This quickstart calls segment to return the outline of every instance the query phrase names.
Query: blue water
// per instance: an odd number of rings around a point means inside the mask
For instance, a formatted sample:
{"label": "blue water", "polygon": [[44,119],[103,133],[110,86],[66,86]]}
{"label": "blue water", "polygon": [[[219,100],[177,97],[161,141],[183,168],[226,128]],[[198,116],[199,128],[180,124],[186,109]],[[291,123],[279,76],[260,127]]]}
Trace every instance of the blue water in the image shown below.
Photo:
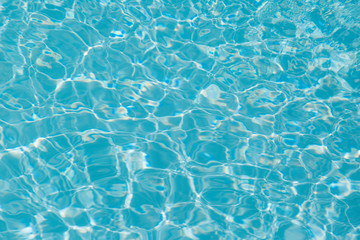
{"label": "blue water", "polygon": [[303,240],[360,239],[360,2],[356,0],[217,0],[187,0],[181,1],[147,0],[0,0],[0,239],[37,239],[102,240],[125,239],[158,240],[267,239]]}

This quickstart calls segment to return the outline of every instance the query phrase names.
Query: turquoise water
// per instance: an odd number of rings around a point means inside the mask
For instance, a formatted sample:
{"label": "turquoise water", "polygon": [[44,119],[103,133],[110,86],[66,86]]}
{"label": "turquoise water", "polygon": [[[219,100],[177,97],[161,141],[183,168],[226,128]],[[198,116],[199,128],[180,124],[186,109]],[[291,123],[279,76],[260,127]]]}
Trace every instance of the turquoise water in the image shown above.
{"label": "turquoise water", "polygon": [[301,240],[316,239],[360,239],[360,3],[356,0],[265,0],[204,1],[193,0],[175,1],[153,0],[0,0],[0,239],[100,239],[198,240],[269,239]]}

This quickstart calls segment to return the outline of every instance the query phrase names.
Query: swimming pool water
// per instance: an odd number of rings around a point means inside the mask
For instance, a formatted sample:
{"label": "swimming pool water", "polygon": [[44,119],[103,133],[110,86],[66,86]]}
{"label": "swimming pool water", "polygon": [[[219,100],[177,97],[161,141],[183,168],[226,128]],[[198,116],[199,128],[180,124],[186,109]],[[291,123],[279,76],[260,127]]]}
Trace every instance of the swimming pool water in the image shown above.
{"label": "swimming pool water", "polygon": [[325,239],[360,239],[360,2],[356,0],[207,0],[99,0],[0,0],[0,239],[131,239],[188,240],[278,239],[292,240]]}

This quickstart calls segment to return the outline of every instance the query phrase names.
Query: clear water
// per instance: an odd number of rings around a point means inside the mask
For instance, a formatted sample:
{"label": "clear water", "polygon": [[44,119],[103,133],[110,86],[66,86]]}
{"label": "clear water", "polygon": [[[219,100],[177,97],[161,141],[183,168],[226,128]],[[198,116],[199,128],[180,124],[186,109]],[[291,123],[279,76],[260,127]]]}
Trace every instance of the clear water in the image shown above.
{"label": "clear water", "polygon": [[0,0],[0,239],[158,239],[162,240],[183,239],[290,239],[360,239],[360,3],[356,0],[247,0],[221,1],[99,0]]}

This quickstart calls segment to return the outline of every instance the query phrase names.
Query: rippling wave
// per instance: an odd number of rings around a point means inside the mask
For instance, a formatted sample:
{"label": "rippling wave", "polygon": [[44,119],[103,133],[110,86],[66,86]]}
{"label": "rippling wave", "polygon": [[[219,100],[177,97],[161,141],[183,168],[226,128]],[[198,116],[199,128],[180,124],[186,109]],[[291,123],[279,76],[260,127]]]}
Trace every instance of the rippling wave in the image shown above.
{"label": "rippling wave", "polygon": [[360,137],[360,6],[357,0],[286,0],[276,1],[254,0],[219,1],[107,0],[93,1],[81,0],[0,0],[0,239],[7,239],[253,239],[360,239]]}

